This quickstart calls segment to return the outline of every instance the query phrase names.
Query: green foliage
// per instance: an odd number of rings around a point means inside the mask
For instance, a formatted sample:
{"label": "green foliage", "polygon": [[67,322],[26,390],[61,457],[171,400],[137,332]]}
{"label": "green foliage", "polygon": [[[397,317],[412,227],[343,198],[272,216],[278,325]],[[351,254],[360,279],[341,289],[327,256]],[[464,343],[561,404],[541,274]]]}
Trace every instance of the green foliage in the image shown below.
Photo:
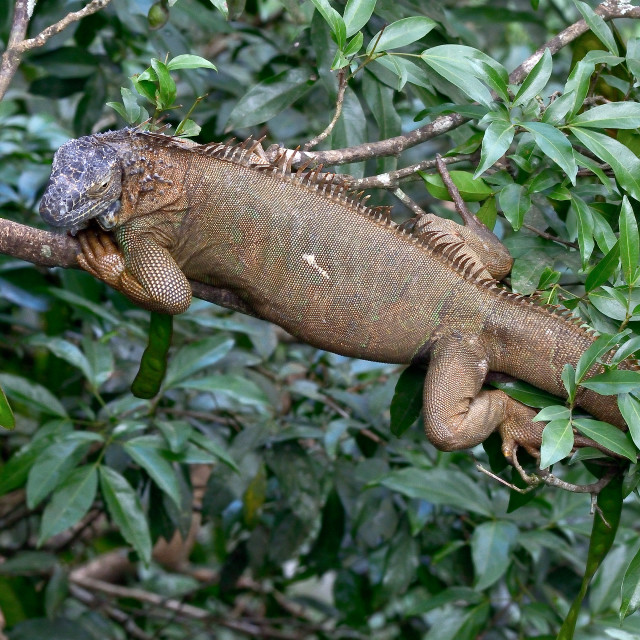
{"label": "green foliage", "polygon": [[[164,383],[156,374],[146,399],[133,397],[129,388],[145,347],[146,315],[83,273],[42,271],[0,256],[1,388],[0,425],[16,429],[1,432],[0,501],[24,494],[17,511],[0,510],[0,603],[11,638],[124,637],[126,622],[109,615],[116,603],[95,609],[78,599],[67,571],[117,546],[129,546],[141,562],[131,584],[209,611],[212,625],[155,616],[131,598],[125,602],[149,637],[247,637],[227,622],[244,615],[247,623],[288,637],[404,639],[555,637],[570,609],[562,638],[576,622],[582,637],[639,636],[638,505],[636,464],[598,499],[603,518],[589,516],[589,497],[540,488],[518,504],[513,491],[478,473],[469,452],[441,454],[426,442],[419,426],[422,374],[389,365],[352,361],[284,340],[272,325],[197,301],[177,320]],[[615,367],[640,348],[639,242],[636,216],[640,199],[638,79],[640,75],[640,38],[633,23],[619,36],[586,3],[561,3],[562,12],[461,3],[385,3],[368,0],[251,3],[185,0],[144,6],[131,0],[114,0],[108,8],[79,22],[28,56],[0,108],[0,203],[5,217],[38,225],[35,212],[53,151],[69,137],[126,125],[161,127],[204,141],[251,134],[294,148],[324,129],[335,107],[338,69],[343,69],[348,85],[341,116],[323,146],[336,148],[393,137],[447,114],[460,114],[468,121],[403,154],[347,166],[352,175],[372,175],[436,156],[460,156],[451,174],[468,204],[502,236],[515,258],[510,285],[520,293],[542,290],[543,300],[571,307],[604,335],[563,378],[571,399],[584,387],[615,395],[629,428],[628,436],[521,382],[490,382],[526,404],[543,409],[536,419],[546,423],[541,464],[569,482],[592,483],[590,468],[580,462],[600,453],[584,449],[568,463],[575,429],[632,461],[640,444],[639,374]],[[151,560],[154,543],[190,529],[196,465],[210,467],[201,508],[204,525],[190,561],[213,572],[214,581],[202,585]],[[546,51],[518,83],[506,72],[566,26],[559,14],[583,16],[599,43],[575,55]],[[429,170],[420,181],[401,185],[423,206],[451,216],[439,201],[450,198],[438,174]],[[64,2],[37,3],[33,30],[65,15]],[[153,365],[164,363],[167,339],[155,343]],[[486,468],[493,459],[478,447],[473,453]],[[585,375],[598,362],[606,371],[587,380]],[[581,597],[595,572],[588,605]],[[625,501],[616,540],[614,536],[623,496]],[[497,463],[494,472],[514,481]]]}

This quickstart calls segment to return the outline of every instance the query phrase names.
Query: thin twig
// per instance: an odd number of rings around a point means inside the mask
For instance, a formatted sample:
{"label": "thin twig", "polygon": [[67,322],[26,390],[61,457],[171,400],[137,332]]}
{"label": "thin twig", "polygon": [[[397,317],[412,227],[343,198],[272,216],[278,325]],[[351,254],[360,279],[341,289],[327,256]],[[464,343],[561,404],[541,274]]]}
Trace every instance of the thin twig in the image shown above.
{"label": "thin twig", "polygon": [[425,211],[409,196],[400,188],[396,188],[393,192],[394,197],[395,196],[417,216],[427,215]]}
{"label": "thin twig", "polygon": [[0,63],[0,101],[2,100],[20,64],[22,57],[25,52],[42,46],[53,36],[59,33],[72,23],[96,12],[107,6],[112,0],[93,0],[81,10],[67,14],[64,18],[46,28],[42,32],[32,39],[24,39],[26,34],[30,17],[28,10],[28,0],[15,0],[14,13],[11,31],[7,46]]}
{"label": "thin twig", "polygon": [[441,155],[437,153],[436,158],[436,166],[446,188],[454,203],[456,211],[467,227],[469,223],[468,221],[475,218],[474,214],[469,209],[463,199],[457,187],[453,181]]}
{"label": "thin twig", "polygon": [[515,491],[521,494],[526,494],[533,490],[536,486],[530,485],[525,488],[519,487],[512,483],[511,483],[495,474],[480,464],[476,463],[477,470],[483,473],[497,482],[502,484],[511,490]]}
{"label": "thin twig", "polygon": [[167,598],[141,589],[125,587],[86,577],[75,577],[72,572],[69,582],[88,591],[102,593],[110,597],[131,599],[148,604],[155,608],[164,612],[174,614],[178,617],[210,623],[214,623],[248,635],[252,637],[275,638],[282,640],[297,640],[298,636],[274,628],[265,624],[222,618],[214,615],[205,609],[188,604],[172,598]]}
{"label": "thin twig", "polygon": [[589,493],[593,496],[598,494],[611,480],[618,473],[618,469],[614,468],[608,471],[596,482],[585,485],[578,485],[562,480],[545,469],[540,469],[533,475],[527,474],[520,464],[517,455],[518,446],[515,445],[512,453],[511,462],[518,472],[523,480],[529,485],[534,487],[538,485],[542,482],[550,486],[558,488],[575,493]]}
{"label": "thin twig", "polygon": [[11,29],[6,50],[3,55],[0,64],[0,99],[1,101],[21,61],[21,55],[15,51],[15,47],[24,40],[29,22],[28,0],[16,0],[14,8],[14,12]]}
{"label": "thin twig", "polygon": [[556,236],[540,230],[532,226],[527,224],[523,224],[522,227],[536,234],[541,237],[564,245],[573,248],[577,250],[578,246],[577,242],[573,242],[565,240]]}
{"label": "thin twig", "polygon": [[124,611],[106,603],[100,598],[86,589],[72,583],[69,588],[71,595],[77,600],[92,609],[98,610],[103,612],[109,617],[122,626],[127,633],[129,637],[139,640],[153,640],[157,636],[152,636],[146,633],[136,625],[131,616],[127,615]]}
{"label": "thin twig", "polygon": [[62,31],[74,22],[78,21],[103,9],[112,1],[110,0],[93,0],[82,9],[68,14],[62,19],[46,28],[33,38],[24,40],[19,44],[14,47],[14,51],[21,54],[29,50],[43,46],[50,38]]}
{"label": "thin twig", "polygon": [[[375,188],[394,189],[399,185],[400,181],[413,176],[419,171],[425,171],[436,167],[436,159],[429,159],[413,165],[373,176],[357,179],[353,179],[349,182],[350,188],[359,190],[364,189]],[[454,156],[444,157],[443,162],[450,164],[466,161],[472,161],[477,154],[462,154]]]}
{"label": "thin twig", "polygon": [[303,150],[307,151],[318,145],[322,141],[331,133],[341,114],[343,105],[345,92],[348,85],[345,71],[347,70],[343,68],[338,71],[338,89],[336,101],[336,106],[334,116],[323,132],[303,145]]}

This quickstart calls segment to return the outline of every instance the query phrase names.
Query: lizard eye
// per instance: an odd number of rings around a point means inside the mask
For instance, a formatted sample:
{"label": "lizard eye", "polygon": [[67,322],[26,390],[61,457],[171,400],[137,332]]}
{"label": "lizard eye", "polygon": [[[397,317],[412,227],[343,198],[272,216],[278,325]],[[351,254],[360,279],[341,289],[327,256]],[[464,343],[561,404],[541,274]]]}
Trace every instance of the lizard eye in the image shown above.
{"label": "lizard eye", "polygon": [[94,184],[90,189],[90,191],[94,194],[101,194],[106,190],[110,183],[108,179],[105,179],[102,181]]}

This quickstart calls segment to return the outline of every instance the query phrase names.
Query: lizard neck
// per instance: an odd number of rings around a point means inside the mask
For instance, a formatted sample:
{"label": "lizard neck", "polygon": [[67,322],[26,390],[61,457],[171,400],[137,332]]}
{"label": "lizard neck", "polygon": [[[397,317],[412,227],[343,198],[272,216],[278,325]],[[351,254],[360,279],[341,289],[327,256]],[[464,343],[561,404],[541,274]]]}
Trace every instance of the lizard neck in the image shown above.
{"label": "lizard neck", "polygon": [[137,132],[128,132],[130,139],[122,145],[121,160],[123,178],[122,185],[122,208],[119,219],[119,225],[124,225],[132,219],[160,212],[167,213],[186,209],[184,178],[189,168],[188,155],[180,148],[159,147],[148,137]]}

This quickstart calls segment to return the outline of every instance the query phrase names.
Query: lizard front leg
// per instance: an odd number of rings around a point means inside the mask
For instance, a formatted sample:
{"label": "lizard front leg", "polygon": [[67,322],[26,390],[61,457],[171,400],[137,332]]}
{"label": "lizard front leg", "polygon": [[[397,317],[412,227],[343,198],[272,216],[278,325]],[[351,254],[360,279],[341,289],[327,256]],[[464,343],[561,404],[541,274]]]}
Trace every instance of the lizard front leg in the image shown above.
{"label": "lizard front leg", "polygon": [[127,237],[127,246],[132,248],[124,254],[107,233],[90,230],[77,234],[83,252],[78,255],[78,263],[84,269],[113,288],[121,292],[136,304],[148,310],[171,314],[183,313],[188,308],[191,301],[191,288],[188,280],[168,251],[141,234]]}

